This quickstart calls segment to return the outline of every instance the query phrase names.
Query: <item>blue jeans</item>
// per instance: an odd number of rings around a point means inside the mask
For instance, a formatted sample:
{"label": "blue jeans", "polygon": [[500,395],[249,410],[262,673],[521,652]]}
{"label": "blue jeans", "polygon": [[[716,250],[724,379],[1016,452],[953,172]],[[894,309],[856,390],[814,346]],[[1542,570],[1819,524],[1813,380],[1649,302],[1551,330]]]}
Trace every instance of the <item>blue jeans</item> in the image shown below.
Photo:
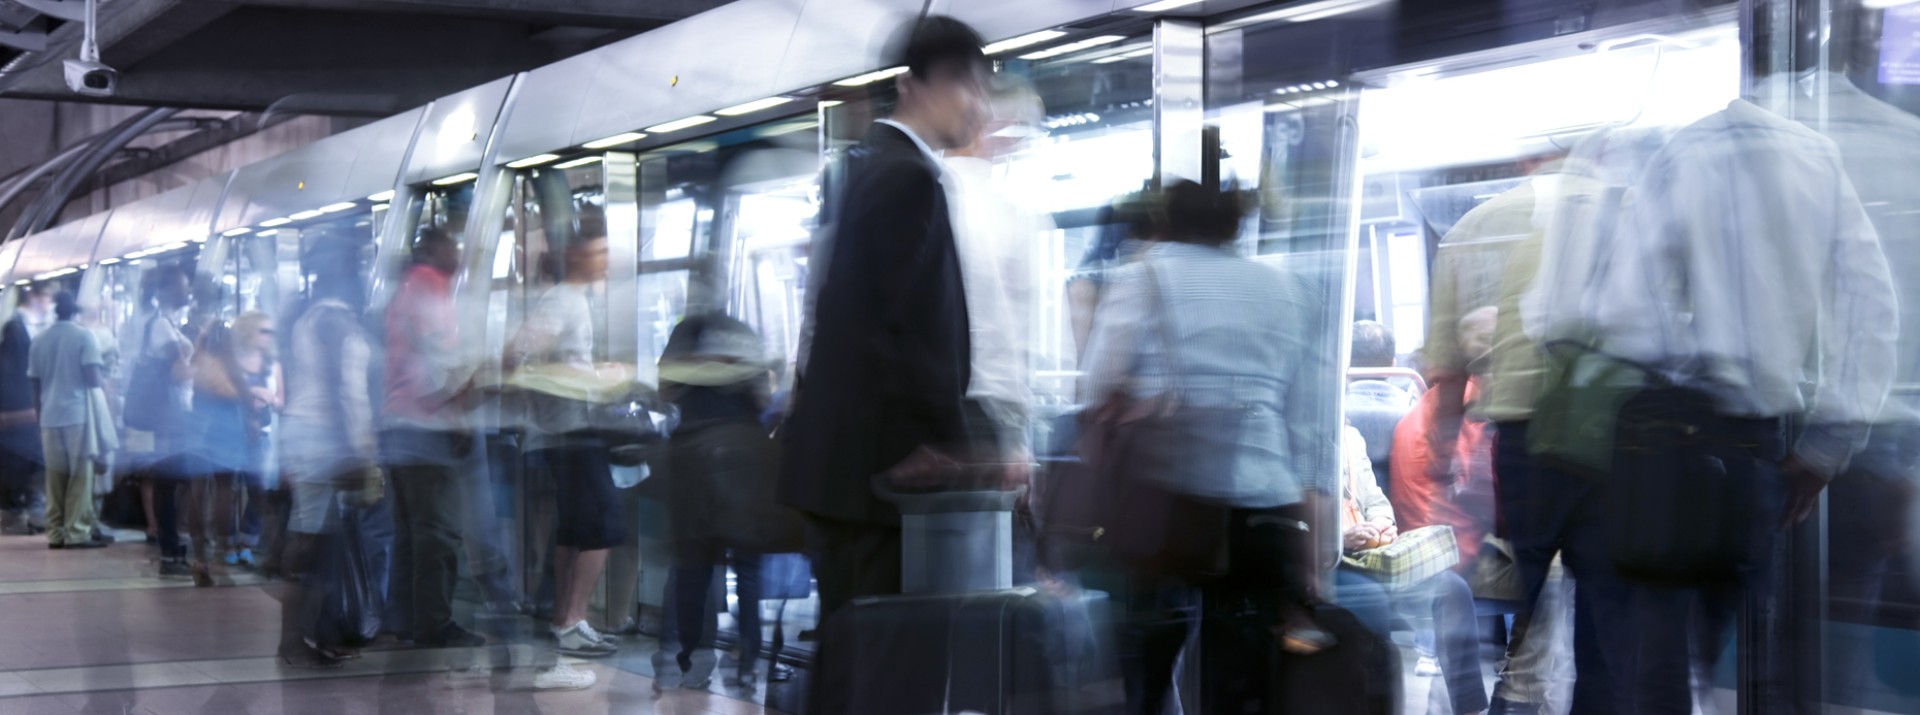
{"label": "blue jeans", "polygon": [[712,620],[707,611],[714,568],[724,562],[730,561],[735,575],[738,601],[739,673],[751,672],[757,664],[763,641],[760,607],[761,597],[761,554],[733,550],[729,552],[713,549],[702,558],[691,558],[685,553],[680,554],[674,567],[672,581],[674,619],[677,626],[675,635],[680,644],[677,661],[683,670],[691,667],[692,654],[699,648],[713,644]]}

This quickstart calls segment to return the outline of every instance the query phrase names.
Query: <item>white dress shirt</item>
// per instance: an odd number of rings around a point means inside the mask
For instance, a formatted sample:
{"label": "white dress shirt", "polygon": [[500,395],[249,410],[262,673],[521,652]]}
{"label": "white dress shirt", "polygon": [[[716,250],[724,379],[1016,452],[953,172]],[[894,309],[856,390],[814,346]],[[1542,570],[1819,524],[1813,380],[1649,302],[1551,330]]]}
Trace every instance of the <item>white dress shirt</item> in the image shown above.
{"label": "white dress shirt", "polygon": [[1593,253],[1596,260],[1584,281],[1572,274],[1550,284],[1542,275],[1542,290],[1577,291],[1578,301],[1547,301],[1563,314],[1538,316],[1528,326],[1546,326],[1542,340],[1593,337],[1602,352],[1663,369],[1675,380],[1696,381],[1713,393],[1727,414],[1749,417],[1803,416],[1808,426],[1792,451],[1824,476],[1836,474],[1860,447],[1890,388],[1898,322],[1888,263],[1832,142],[1807,129],[1742,100],[1674,134],[1622,196],[1618,227]]}

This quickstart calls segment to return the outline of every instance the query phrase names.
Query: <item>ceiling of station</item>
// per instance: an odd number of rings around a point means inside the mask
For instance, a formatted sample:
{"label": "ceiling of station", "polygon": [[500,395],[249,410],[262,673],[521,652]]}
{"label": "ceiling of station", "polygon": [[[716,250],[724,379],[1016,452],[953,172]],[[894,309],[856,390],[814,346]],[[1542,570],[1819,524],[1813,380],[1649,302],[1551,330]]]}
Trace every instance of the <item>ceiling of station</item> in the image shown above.
{"label": "ceiling of station", "polygon": [[98,32],[102,62],[121,73],[114,97],[90,100],[68,90],[61,61],[78,56],[84,8],[82,0],[0,0],[0,96],[23,98],[302,113],[387,115],[459,90],[561,59],[724,4],[727,0],[113,0],[101,2]]}

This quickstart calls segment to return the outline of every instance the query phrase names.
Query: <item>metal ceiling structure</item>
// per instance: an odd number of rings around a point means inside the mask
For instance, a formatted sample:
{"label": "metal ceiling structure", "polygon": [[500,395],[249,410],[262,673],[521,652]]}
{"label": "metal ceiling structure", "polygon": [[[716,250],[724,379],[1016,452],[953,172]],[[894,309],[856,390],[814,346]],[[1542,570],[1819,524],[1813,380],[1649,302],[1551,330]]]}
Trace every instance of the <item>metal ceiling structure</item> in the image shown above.
{"label": "metal ceiling structure", "polygon": [[[98,34],[103,62],[121,72],[119,92],[105,102],[142,105],[386,116],[455,91],[546,64],[724,5],[727,0],[235,0],[107,0],[101,4]],[[81,33],[82,0],[0,0],[0,96],[82,102],[65,85],[60,60],[75,57]]]}

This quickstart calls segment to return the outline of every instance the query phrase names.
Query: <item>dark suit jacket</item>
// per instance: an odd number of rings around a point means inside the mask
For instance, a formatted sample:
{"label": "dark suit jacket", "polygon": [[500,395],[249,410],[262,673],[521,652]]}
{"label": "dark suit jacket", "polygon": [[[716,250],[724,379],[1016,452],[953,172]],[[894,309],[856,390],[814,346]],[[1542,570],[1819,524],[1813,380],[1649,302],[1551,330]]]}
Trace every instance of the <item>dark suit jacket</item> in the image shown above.
{"label": "dark suit jacket", "polygon": [[970,376],[969,328],[960,266],[939,169],[902,130],[877,123],[850,157],[830,252],[827,276],[816,297],[811,350],[784,433],[781,503],[820,516],[859,523],[898,524],[898,510],[872,493],[871,476],[904,460],[918,445],[949,447],[965,442],[964,399]]}

